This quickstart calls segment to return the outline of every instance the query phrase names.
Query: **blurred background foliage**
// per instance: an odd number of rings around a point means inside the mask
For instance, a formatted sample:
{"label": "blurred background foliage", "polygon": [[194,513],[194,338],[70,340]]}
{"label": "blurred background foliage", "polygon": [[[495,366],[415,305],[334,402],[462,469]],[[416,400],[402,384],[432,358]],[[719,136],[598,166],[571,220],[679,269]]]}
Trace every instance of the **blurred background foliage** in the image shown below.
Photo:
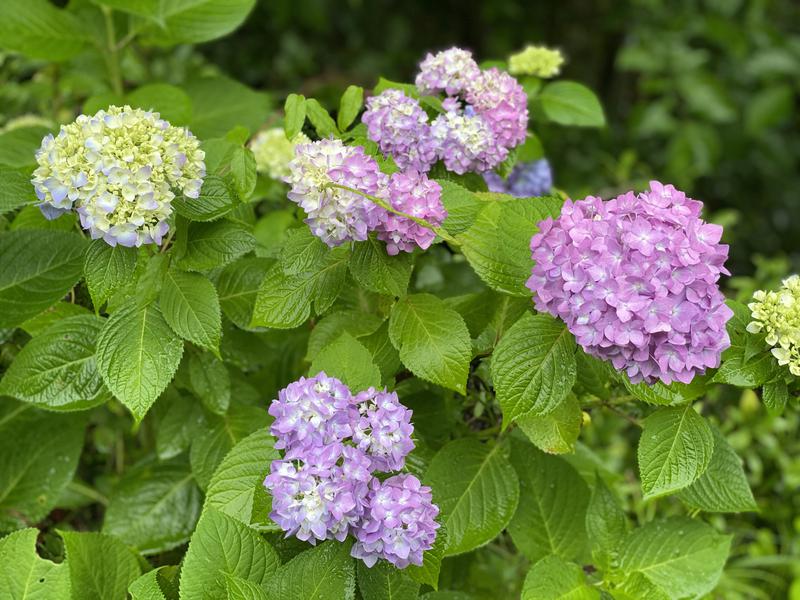
{"label": "blurred background foliage", "polygon": [[[333,109],[347,84],[373,86],[380,74],[396,81],[409,81],[425,52],[457,45],[472,49],[479,60],[503,59],[528,43],[542,43],[561,49],[568,59],[562,76],[584,83],[599,93],[609,126],[599,129],[534,126],[554,168],[556,185],[574,198],[590,194],[606,197],[627,189],[641,189],[649,178],[672,182],[707,205],[710,217],[726,226],[726,240],[732,245],[727,294],[746,303],[755,289],[775,288],[782,277],[800,268],[800,121],[797,110],[800,87],[800,2],[789,0],[549,0],[534,2],[443,0],[433,3],[422,0],[389,1],[261,0],[244,25],[231,36],[202,46],[129,46],[121,56],[122,74],[129,87],[155,81],[183,84],[204,75],[224,74],[269,94],[277,108],[290,91],[316,97]],[[744,461],[761,513],[714,517],[721,528],[737,534],[732,557],[715,597],[728,599],[800,597],[800,415],[790,410],[779,416],[766,414],[754,392],[720,386],[705,405]],[[110,92],[107,67],[96,54],[59,64],[0,53],[0,130],[40,123],[47,128],[73,119],[86,103],[98,105]],[[642,504],[635,469],[635,427],[612,414],[589,410],[578,453],[569,459],[580,469],[606,468],[624,491],[628,512],[650,519],[657,506]],[[464,590],[476,598],[513,597],[528,566],[498,543],[446,562],[442,580],[446,588]],[[124,415],[109,415],[109,422],[94,429],[98,460],[115,461],[114,439]],[[658,512],[668,513],[677,500],[659,500]],[[282,379],[275,373],[275,381],[260,383],[275,388]]]}

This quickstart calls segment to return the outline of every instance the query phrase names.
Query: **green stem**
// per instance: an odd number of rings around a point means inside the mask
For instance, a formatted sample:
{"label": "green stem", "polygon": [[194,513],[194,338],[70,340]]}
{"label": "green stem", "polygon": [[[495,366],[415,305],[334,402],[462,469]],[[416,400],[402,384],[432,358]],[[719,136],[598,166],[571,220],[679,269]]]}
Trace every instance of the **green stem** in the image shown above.
{"label": "green stem", "polygon": [[73,480],[73,481],[69,483],[67,487],[71,490],[95,501],[103,505],[108,505],[109,501],[106,497],[98,492],[94,489],[82,483]]}
{"label": "green stem", "polygon": [[443,229],[423,219],[411,215],[395,209],[387,202],[383,199],[366,193],[354,188],[331,182],[327,184],[327,187],[339,189],[355,193],[367,199],[388,211],[399,216],[409,219],[421,226],[429,229],[451,245],[458,247],[460,243]]}
{"label": "green stem", "polygon": [[105,54],[111,84],[114,92],[119,95],[123,94],[124,90],[119,61],[119,57],[112,10],[106,6],[100,6],[104,16],[107,39],[107,46]]}

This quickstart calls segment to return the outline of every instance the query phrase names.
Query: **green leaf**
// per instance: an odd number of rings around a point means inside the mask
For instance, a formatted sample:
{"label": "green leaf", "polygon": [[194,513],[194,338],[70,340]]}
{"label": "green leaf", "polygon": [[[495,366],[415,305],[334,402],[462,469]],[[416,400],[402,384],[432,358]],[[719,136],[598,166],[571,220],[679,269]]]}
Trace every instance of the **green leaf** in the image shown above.
{"label": "green leaf", "polygon": [[[47,127],[35,125],[13,129],[0,133],[0,165],[17,169],[24,168],[33,169],[37,164],[35,152],[40,146],[43,139],[46,135],[53,132]],[[9,4],[4,4],[3,9],[7,8]],[[28,187],[32,189],[29,180]],[[2,24],[7,25],[7,21]]]}
{"label": "green leaf", "polygon": [[295,94],[293,93],[288,95],[285,101],[284,108],[285,117],[284,126],[285,135],[288,140],[293,140],[302,129],[306,116],[306,98],[301,94]]}
{"label": "green leaf", "polygon": [[420,584],[411,579],[403,570],[396,569],[384,561],[380,561],[371,568],[365,566],[360,560],[357,564],[357,578],[359,590],[363,600],[417,600]]}
{"label": "green leaf", "polygon": [[373,333],[358,340],[372,353],[374,361],[380,370],[383,382],[388,382],[396,372],[400,369],[401,365],[399,354],[390,341],[388,321],[386,321]]}
{"label": "green leaf", "polygon": [[413,294],[402,298],[393,306],[389,323],[389,335],[392,342],[399,352],[401,360],[416,376],[464,395],[471,356],[471,346],[469,332],[461,316],[437,297],[429,294]]}
{"label": "green leaf", "polygon": [[240,223],[226,220],[221,220],[213,222],[196,222],[189,225],[185,254],[180,259],[178,264],[181,268],[192,271],[206,271],[226,265],[252,250],[255,246],[255,239],[247,227]]}
{"label": "green leaf", "polygon": [[271,461],[281,458],[279,452],[274,449],[274,440],[266,427],[255,431],[235,445],[226,455],[212,476],[206,495],[206,506],[210,506],[249,526],[253,521],[254,498],[257,487],[262,486]]}
{"label": "green leaf", "polygon": [[83,444],[86,413],[56,414],[39,410],[31,406],[6,399],[0,405],[0,492],[0,532],[39,522],[54,508],[63,490],[73,478]]}
{"label": "green leaf", "polygon": [[194,397],[181,395],[172,387],[168,387],[159,403],[169,403],[158,424],[156,439],[156,448],[158,457],[163,460],[175,457],[187,449],[195,438],[205,432],[206,421],[201,403],[197,401]]}
{"label": "green leaf", "polygon": [[145,40],[159,45],[170,44],[194,44],[209,41],[229,34],[241,25],[255,4],[255,0],[196,0],[189,2],[178,0],[167,0],[152,4],[154,10],[146,15],[154,22],[154,26],[147,29],[141,34]]}
{"label": "green leaf", "polygon": [[510,295],[529,297],[532,293],[524,284],[530,276],[532,265],[530,250],[530,239],[538,230],[538,224],[547,217],[558,217],[564,200],[555,197],[529,198],[514,198],[499,194],[486,194],[491,200],[483,208],[472,226],[458,236],[463,254],[480,278],[491,288]]}
{"label": "green leaf", "polygon": [[7,50],[24,54],[29,58],[56,61],[60,61],[73,57],[81,51],[90,39],[81,21],[74,15],[66,10],[57,8],[47,0],[4,0],[0,5],[0,46]]}
{"label": "green leaf", "polygon": [[161,117],[174,126],[181,126],[186,125],[191,121],[192,113],[192,103],[190,98],[181,88],[165,83],[152,83],[141,86],[127,95],[126,103],[135,108],[140,108],[144,110],[153,110],[159,112]]}
{"label": "green leaf", "polygon": [[442,187],[441,200],[447,212],[447,216],[442,226],[448,232],[453,235],[462,233],[472,226],[481,210],[485,207],[486,203],[482,201],[471,191],[454,182],[443,179],[435,180]]}
{"label": "green leaf", "polygon": [[[267,95],[256,91],[234,80],[224,77],[189,78],[184,88],[191,100],[194,108],[189,128],[197,138],[204,139],[222,137],[229,131],[238,126],[242,126],[254,132],[263,125],[270,107],[270,102]],[[230,0],[235,3],[240,0]]]}
{"label": "green leaf", "polygon": [[229,451],[241,440],[257,429],[268,427],[268,416],[266,410],[260,407],[233,404],[225,415],[212,420],[209,424],[209,428],[193,441],[190,452],[190,460],[193,474],[201,488],[205,490],[208,486],[213,474]]}
{"label": "green leaf", "polygon": [[344,131],[352,124],[362,107],[364,91],[360,86],[348,85],[340,100],[339,110],[337,116],[337,121],[339,130]]}
{"label": "green leaf", "polygon": [[511,462],[519,477],[520,493],[518,508],[507,528],[516,546],[532,561],[537,561],[551,553],[567,560],[580,560],[587,548],[587,537],[585,525],[585,517],[589,499],[589,491],[587,486],[572,466],[561,458],[544,454],[522,438],[513,438],[512,443]]}
{"label": "green leaf", "polygon": [[404,571],[415,581],[423,585],[428,585],[437,590],[442,562],[448,545],[447,528],[440,523],[440,526],[436,533],[436,538],[432,548],[423,553],[423,565],[419,566],[415,565],[409,565]]}
{"label": "green leaf", "polygon": [[266,592],[263,587],[244,579],[227,574],[223,574],[225,575],[227,590],[227,600],[270,600]]}
{"label": "green leaf", "polygon": [[101,239],[91,241],[86,251],[83,268],[85,278],[96,312],[109,299],[114,291],[130,282],[134,274],[137,260],[137,251],[133,248],[129,248],[119,245],[111,246]]}
{"label": "green leaf", "polygon": [[192,221],[204,222],[217,220],[231,211],[237,205],[237,197],[232,185],[223,177],[214,174],[206,176],[201,187],[199,198],[195,199],[179,195],[172,201],[177,213]]}
{"label": "green leaf", "polygon": [[29,169],[20,169],[0,167],[0,214],[14,210],[22,206],[29,205],[39,201],[36,197],[30,181],[31,177],[31,173]]}
{"label": "green leaf", "polygon": [[564,402],[576,380],[575,344],[574,339],[563,323],[547,315],[527,313],[502,337],[494,352],[491,368],[493,381],[498,401],[503,411],[503,424],[504,428],[520,417],[526,415],[546,415]]}
{"label": "green leaf", "polygon": [[107,321],[97,340],[96,349],[97,366],[108,388],[131,412],[138,423],[175,375],[183,352],[183,343],[172,331],[156,305],[138,306],[136,299],[132,298],[116,310]]}
{"label": "green leaf", "polygon": [[238,327],[244,329],[248,329],[252,319],[258,291],[270,268],[273,264],[273,260],[257,257],[245,257],[225,267],[219,276],[217,283],[220,305],[223,313]]}
{"label": "green leaf", "polygon": [[447,528],[448,544],[444,555],[448,556],[468,552],[491,541],[507,526],[517,508],[520,490],[516,475],[509,462],[507,445],[501,443],[490,447],[472,438],[462,438],[451,442],[439,451],[431,461],[424,479],[432,488],[434,501],[440,508],[439,521]]}
{"label": "green leaf", "polygon": [[580,433],[582,418],[582,413],[580,405],[574,394],[568,394],[565,399],[546,415],[527,414],[517,419],[517,424],[530,440],[540,449],[551,454],[560,454],[574,452],[576,441]]}
{"label": "green leaf", "polygon": [[773,415],[778,415],[782,414],[787,404],[789,396],[788,388],[786,383],[783,379],[778,379],[764,384],[762,392],[762,398],[763,402],[766,407],[768,412]]}
{"label": "green leaf", "polygon": [[616,498],[598,474],[595,478],[595,484],[586,513],[586,529],[595,558],[600,564],[603,569],[608,568],[610,555],[616,551],[624,540],[628,531],[628,521]]}
{"label": "green leaf", "polygon": [[[240,202],[248,202],[257,182],[257,172],[254,155],[250,149],[237,142],[232,134],[244,127],[237,127],[224,137],[206,140],[201,145],[206,154],[205,162],[208,172],[225,183],[227,190],[211,188],[204,192],[204,188],[209,181],[207,176],[200,197],[197,201],[185,200],[201,204],[193,210],[198,212],[211,209],[205,209],[202,205],[208,204],[208,195],[215,194],[221,197],[219,202],[220,208],[216,213],[210,212],[206,218],[200,215],[194,220],[213,220]],[[245,129],[244,135],[245,139],[250,135]],[[225,197],[226,191],[229,198]]]}
{"label": "green leaf", "polygon": [[740,303],[728,299],[726,303],[733,310],[734,314],[727,324],[727,329],[732,345],[722,353],[722,363],[711,381],[749,388],[757,387],[775,378],[780,372],[776,361],[763,344],[753,349],[753,342],[759,339],[753,334],[747,332],[746,328],[751,319],[750,309]]}
{"label": "green leaf", "polygon": [[630,578],[637,575],[659,588],[670,598],[699,598],[711,592],[717,584],[728,556],[732,536],[719,534],[710,526],[698,521],[682,517],[673,517],[668,519],[654,521],[632,531],[621,548],[619,556],[619,570]]}
{"label": "green leaf", "polygon": [[594,600],[600,598],[600,591],[589,584],[581,567],[554,555],[550,555],[541,559],[531,568],[526,577],[522,592],[522,600]]}
{"label": "green leaf", "polygon": [[0,593],[4,599],[15,600],[31,600],[66,599],[70,597],[70,587],[68,567],[64,562],[57,564],[39,557],[36,550],[36,543],[39,530],[32,528],[27,528],[12,533],[0,540],[0,563],[3,567],[0,571]]}
{"label": "green leaf", "polygon": [[306,110],[306,114],[309,120],[315,128],[318,134],[322,138],[326,138],[332,135],[336,137],[339,133],[336,124],[327,111],[315,98],[310,98],[305,101]]}
{"label": "green leaf", "polygon": [[536,100],[537,105],[548,120],[562,125],[592,127],[603,127],[605,123],[605,118],[602,107],[594,92],[584,85],[570,81],[558,81],[545,85]]}
{"label": "green leaf", "polygon": [[159,298],[159,304],[165,320],[175,332],[183,338],[218,355],[221,332],[221,320],[220,305],[215,287],[205,276],[195,273],[189,273],[171,269],[166,274]]}
{"label": "green leaf", "polygon": [[[382,318],[374,314],[357,310],[346,310],[330,313],[316,323],[310,334],[306,359],[313,362],[314,359],[321,350],[339,337],[343,333],[348,333],[355,338],[362,338],[370,335],[376,332],[384,322]],[[359,340],[364,343],[363,339]]]}
{"label": "green leaf", "polygon": [[165,593],[161,582],[167,577],[177,574],[178,567],[174,566],[162,566],[151,570],[139,577],[130,584],[128,591],[131,596],[132,600],[167,600],[167,596]]}
{"label": "green leaf", "polygon": [[706,470],[694,483],[680,492],[679,497],[687,506],[709,512],[734,512],[757,511],[758,509],[743,469],[742,461],[719,430],[712,426],[714,441],[713,454]]}
{"label": "green leaf", "polygon": [[86,532],[60,531],[60,535],[64,541],[65,561],[68,566],[73,594],[79,592],[81,600],[122,600],[126,598],[129,585],[140,576],[141,570],[136,554],[114,537],[100,533]]}
{"label": "green leaf", "polygon": [[58,321],[27,343],[13,361],[0,382],[0,395],[5,395],[45,408],[56,410],[79,410],[89,408],[105,402],[110,396],[97,369],[95,361],[95,342],[104,322],[101,318],[89,315],[71,317]]}
{"label": "green leaf", "polygon": [[413,256],[405,252],[393,257],[387,254],[385,245],[371,235],[366,241],[354,244],[349,269],[355,280],[365,289],[382,294],[399,297],[406,293],[413,267]]}
{"label": "green leaf", "polygon": [[714,449],[714,437],[710,426],[706,420],[693,409],[691,403],[681,407],[659,409],[645,419],[637,453],[644,499],[648,500],[676,492],[687,487],[699,478],[709,465]]}
{"label": "green leaf", "polygon": [[370,387],[380,387],[381,381],[381,374],[373,359],[371,352],[349,333],[345,332],[321,350],[314,359],[308,372],[313,375],[323,371],[328,375],[338,378],[353,390],[364,390]]}
{"label": "green leaf", "polygon": [[32,337],[36,337],[42,333],[48,328],[60,320],[75,316],[90,316],[91,312],[83,306],[66,302],[60,302],[55,304],[41,313],[23,322],[19,327]]}
{"label": "green leaf", "polygon": [[229,373],[223,362],[209,353],[204,352],[200,353],[193,353],[189,356],[188,365],[189,384],[195,395],[200,398],[203,404],[210,412],[221,415],[227,412],[231,398],[231,386]]}
{"label": "green leaf", "polygon": [[373,89],[373,93],[377,95],[388,89],[398,89],[411,98],[418,98],[419,94],[415,85],[413,84],[395,82],[380,76],[378,82]]}
{"label": "green leaf", "polygon": [[243,578],[257,584],[263,584],[274,579],[280,561],[276,552],[259,534],[240,522],[211,507],[206,507],[197,526],[184,559],[181,576],[180,591],[181,598],[187,600],[222,600],[227,599],[225,574]]}
{"label": "green leaf", "polygon": [[266,583],[267,597],[273,600],[295,599],[312,600],[330,600],[335,599],[352,600],[355,589],[354,563],[350,556],[350,543],[341,543],[334,541],[329,541],[310,549],[302,552],[278,569],[274,576]]}
{"label": "green leaf", "polygon": [[84,239],[77,234],[57,231],[21,230],[0,234],[0,327],[13,327],[34,316],[56,303],[79,281],[82,271],[83,254],[86,246]]}
{"label": "green leaf", "polygon": [[158,554],[185,543],[190,537],[199,516],[202,502],[200,491],[194,481],[186,460],[173,459],[162,463],[152,460],[147,460],[127,470],[113,489],[105,514],[102,532],[117,537],[143,554]]}
{"label": "green leaf", "polygon": [[622,376],[621,380],[629,392],[638,399],[650,404],[666,406],[682,405],[706,394],[709,376],[696,376],[688,385],[677,381],[667,385],[659,381],[652,385],[645,383],[632,384],[627,377]]}

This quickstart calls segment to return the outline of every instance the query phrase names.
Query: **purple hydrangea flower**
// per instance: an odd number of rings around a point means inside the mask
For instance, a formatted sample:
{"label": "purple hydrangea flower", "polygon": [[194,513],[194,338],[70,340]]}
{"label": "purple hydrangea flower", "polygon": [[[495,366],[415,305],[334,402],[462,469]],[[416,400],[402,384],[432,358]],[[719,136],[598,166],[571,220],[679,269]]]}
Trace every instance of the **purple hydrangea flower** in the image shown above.
{"label": "purple hydrangea flower", "polygon": [[301,144],[296,147],[296,158],[289,164],[290,174],[285,180],[291,187],[287,197],[301,206],[309,217],[305,220],[313,233],[331,247],[337,246],[348,240],[362,241],[367,239],[368,232],[374,229],[383,217],[384,209],[357,193],[327,186],[332,182],[352,188],[371,195],[376,195],[386,184],[386,178],[373,158],[366,155],[361,146],[346,146],[338,139],[324,139],[308,144]]}
{"label": "purple hydrangea flower", "polygon": [[725,325],[732,315],[717,284],[720,274],[729,274],[724,266],[729,246],[719,243],[723,228],[700,219],[702,204],[670,186],[653,181],[649,190],[639,195],[629,192],[607,202],[593,196],[577,202],[567,200],[557,221],[549,218],[540,224],[540,231],[531,240],[532,259],[536,262],[527,285],[535,294],[536,309],[561,318],[588,354],[611,362],[617,370],[624,370],[632,382],[690,382],[694,376],[719,365],[721,352],[731,345]]}
{"label": "purple hydrangea flower", "polygon": [[355,395],[354,401],[357,407],[359,416],[353,425],[353,433],[352,438],[358,449],[366,453],[372,460],[372,466],[374,470],[385,472],[400,470],[404,467],[406,457],[415,446],[411,438],[414,429],[411,423],[411,411],[401,404],[395,392],[379,391],[372,388]]}
{"label": "purple hydrangea flower", "polygon": [[303,459],[289,460],[276,460],[272,462],[270,474],[265,478],[264,485],[272,496],[272,508],[270,516],[286,533],[287,537],[293,535],[302,540],[314,544],[317,540],[334,539],[343,541],[352,527],[356,525],[364,511],[371,477],[370,468],[370,459],[358,449],[338,443],[307,448]]}
{"label": "purple hydrangea flower", "polygon": [[482,172],[492,169],[507,158],[508,149],[497,143],[492,129],[484,118],[467,107],[463,112],[451,111],[439,115],[431,124],[431,136],[438,155],[448,170],[461,174],[468,172]]}
{"label": "purple hydrangea flower", "polygon": [[553,174],[549,163],[545,158],[535,161],[517,163],[506,181],[493,171],[482,174],[490,191],[510,194],[516,197],[537,197],[550,193],[553,185]]}
{"label": "purple hydrangea flower", "polygon": [[423,552],[433,547],[439,525],[435,520],[440,510],[433,504],[430,488],[422,485],[416,477],[410,474],[401,474],[389,478],[383,482],[373,478],[367,499],[364,516],[354,530],[356,541],[351,550],[351,555],[364,561],[371,568],[381,558],[402,569],[411,564],[421,566],[423,562]]}
{"label": "purple hydrangea flower", "polygon": [[[430,180],[423,174],[412,170],[392,174],[388,186],[388,200],[393,208],[406,214],[426,220],[436,226],[440,226],[448,214],[441,201],[441,187],[437,182]],[[378,238],[386,242],[387,253],[394,256],[401,251],[412,252],[416,246],[426,250],[435,238],[435,233],[430,229],[418,224],[412,220],[387,211],[384,221],[378,227]]]}
{"label": "purple hydrangea flower", "polygon": [[400,169],[412,168],[421,172],[427,172],[436,160],[436,153],[431,142],[427,115],[416,100],[405,95],[401,90],[389,89],[376,96],[369,98],[366,103],[367,109],[361,119],[367,127],[368,137],[377,143],[382,153],[391,155]]}
{"label": "purple hydrangea flower", "polygon": [[309,378],[302,377],[279,392],[277,400],[273,400],[269,408],[269,414],[275,418],[271,426],[271,432],[276,438],[275,448],[286,450],[287,459],[305,455],[306,449],[313,448],[340,441],[352,435],[352,423],[354,417],[351,392],[341,381],[321,372],[314,377]]}
{"label": "purple hydrangea flower", "polygon": [[469,51],[454,47],[434,54],[428,53],[420,65],[420,70],[415,82],[420,93],[424,95],[432,95],[443,91],[448,95],[455,95],[464,91],[469,83],[480,74],[480,70]]}
{"label": "purple hydrangea flower", "polygon": [[526,138],[528,119],[527,96],[523,88],[510,74],[494,68],[479,72],[478,76],[469,81],[466,90],[466,100],[488,123],[495,135],[496,142],[509,149],[524,142]]}

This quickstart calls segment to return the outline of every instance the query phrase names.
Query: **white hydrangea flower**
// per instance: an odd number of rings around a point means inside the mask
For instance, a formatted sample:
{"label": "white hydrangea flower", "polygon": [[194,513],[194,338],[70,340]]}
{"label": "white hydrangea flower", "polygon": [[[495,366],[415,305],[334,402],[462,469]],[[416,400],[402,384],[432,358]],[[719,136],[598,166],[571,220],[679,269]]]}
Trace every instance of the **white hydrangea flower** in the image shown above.
{"label": "white hydrangea flower", "polygon": [[188,198],[198,198],[206,172],[203,153],[197,140],[188,129],[172,126],[155,112],[125,107],[111,106],[91,116],[81,115],[73,123],[63,126],[57,136],[47,135],[36,155],[39,166],[34,172],[32,180],[43,214],[51,219],[73,209],[78,213],[82,227],[88,231],[93,239],[101,238],[111,245],[138,246],[151,243],[160,244],[169,229],[168,219],[172,212],[171,204],[177,192]]}
{"label": "white hydrangea flower", "polygon": [[291,141],[287,139],[283,128],[277,127],[260,131],[250,143],[250,148],[254,155],[258,171],[273,179],[281,180],[289,175],[289,163],[295,158],[295,147],[299,144],[307,144],[311,141],[304,133],[299,132]]}
{"label": "white hydrangea flower", "polygon": [[793,375],[800,376],[800,276],[793,275],[782,281],[782,288],[777,291],[757,291],[754,295],[754,302],[748,304],[753,320],[747,325],[747,330],[752,333],[765,332],[767,344],[774,347],[771,351],[780,365],[787,366]]}

